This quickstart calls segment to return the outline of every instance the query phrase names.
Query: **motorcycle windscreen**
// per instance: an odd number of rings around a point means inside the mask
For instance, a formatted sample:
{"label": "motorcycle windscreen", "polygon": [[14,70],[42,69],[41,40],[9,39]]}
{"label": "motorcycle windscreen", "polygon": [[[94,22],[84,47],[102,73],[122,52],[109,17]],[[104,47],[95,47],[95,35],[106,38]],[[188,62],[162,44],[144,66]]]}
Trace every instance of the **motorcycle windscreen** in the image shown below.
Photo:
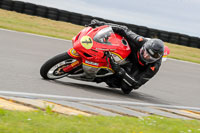
{"label": "motorcycle windscreen", "polygon": [[116,35],[113,31],[111,27],[109,27],[111,26],[107,27],[101,30],[94,36],[93,40],[99,43],[103,44],[108,45],[107,49],[108,48],[110,47],[108,46],[119,46],[121,42],[121,40],[118,36],[117,38]]}

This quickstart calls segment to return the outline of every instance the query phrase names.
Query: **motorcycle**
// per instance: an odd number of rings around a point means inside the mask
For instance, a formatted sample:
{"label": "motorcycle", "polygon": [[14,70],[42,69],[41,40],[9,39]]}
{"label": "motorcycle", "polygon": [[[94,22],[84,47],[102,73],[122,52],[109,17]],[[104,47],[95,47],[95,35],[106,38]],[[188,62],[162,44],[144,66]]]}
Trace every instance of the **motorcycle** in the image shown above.
{"label": "motorcycle", "polygon": [[[41,66],[40,73],[44,79],[51,80],[59,79],[65,77],[84,81],[97,82],[95,83],[105,82],[109,87],[113,87],[120,88],[120,77],[118,77],[112,69],[110,62],[110,56],[117,63],[121,66],[125,66],[130,62],[127,58],[131,52],[130,46],[125,38],[113,32],[112,28],[108,25],[104,25],[96,28],[88,27],[85,28],[76,35],[72,40],[73,47],[66,52],[60,54],[50,59]],[[165,45],[165,52],[164,56],[169,55],[169,49]],[[121,90],[125,93],[125,90]]]}

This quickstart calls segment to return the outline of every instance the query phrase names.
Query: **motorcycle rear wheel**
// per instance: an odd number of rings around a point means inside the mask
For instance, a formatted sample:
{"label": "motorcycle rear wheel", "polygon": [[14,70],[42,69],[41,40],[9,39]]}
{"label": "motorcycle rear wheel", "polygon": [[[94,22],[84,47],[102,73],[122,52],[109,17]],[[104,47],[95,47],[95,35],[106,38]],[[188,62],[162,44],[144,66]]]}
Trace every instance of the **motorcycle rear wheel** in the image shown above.
{"label": "motorcycle rear wheel", "polygon": [[67,54],[69,53],[63,53],[61,54],[60,54],[50,59],[42,65],[41,69],[40,70],[40,75],[45,79],[50,80],[59,79],[64,77],[68,75],[69,73],[70,72],[65,72],[61,69],[71,64],[76,61],[78,61]]}

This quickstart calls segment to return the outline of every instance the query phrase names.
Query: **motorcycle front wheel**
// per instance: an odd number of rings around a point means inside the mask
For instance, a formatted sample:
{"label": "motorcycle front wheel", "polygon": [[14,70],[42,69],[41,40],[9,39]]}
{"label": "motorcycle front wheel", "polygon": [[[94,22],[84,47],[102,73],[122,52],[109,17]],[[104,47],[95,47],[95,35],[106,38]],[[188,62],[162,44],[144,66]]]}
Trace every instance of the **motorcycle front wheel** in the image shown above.
{"label": "motorcycle front wheel", "polygon": [[64,72],[62,68],[66,67],[76,61],[78,61],[67,54],[69,53],[63,53],[61,54],[60,54],[50,59],[42,65],[41,69],[40,70],[40,75],[45,79],[50,80],[59,79],[64,77],[68,75],[70,73],[68,72]]}

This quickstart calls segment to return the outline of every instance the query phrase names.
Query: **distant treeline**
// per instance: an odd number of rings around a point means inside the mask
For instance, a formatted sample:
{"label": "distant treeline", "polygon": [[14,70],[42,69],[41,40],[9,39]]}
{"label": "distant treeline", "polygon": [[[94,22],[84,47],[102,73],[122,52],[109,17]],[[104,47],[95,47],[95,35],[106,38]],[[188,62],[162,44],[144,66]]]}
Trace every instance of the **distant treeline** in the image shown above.
{"label": "distant treeline", "polygon": [[143,36],[152,38],[153,37],[159,38],[166,42],[173,43],[186,46],[200,48],[200,38],[186,35],[184,34],[177,33],[166,31],[155,29],[150,28],[142,26],[114,21],[96,17],[77,13],[67,11],[58,9],[30,3],[20,1],[8,0],[0,0],[0,8],[21,13],[37,16],[43,17],[55,20],[68,22],[79,25],[85,25],[89,24],[92,19],[96,19],[111,23],[122,24],[120,25],[125,25],[128,27],[133,31],[138,34]]}

